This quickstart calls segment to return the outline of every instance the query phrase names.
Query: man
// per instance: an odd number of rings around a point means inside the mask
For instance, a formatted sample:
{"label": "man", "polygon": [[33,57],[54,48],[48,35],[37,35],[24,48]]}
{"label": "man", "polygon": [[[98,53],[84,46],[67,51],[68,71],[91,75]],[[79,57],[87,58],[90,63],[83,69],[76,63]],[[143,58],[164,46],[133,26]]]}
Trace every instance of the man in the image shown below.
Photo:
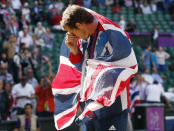
{"label": "man", "polygon": [[23,31],[22,31],[20,36],[18,38],[18,44],[20,47],[20,43],[25,43],[25,47],[28,48],[32,47],[33,45],[33,40],[29,33],[28,32],[29,28],[28,30],[28,26],[24,26],[23,29]]}
{"label": "man", "polygon": [[[92,117],[95,124],[95,129],[98,131],[105,131],[109,129],[114,127],[118,130],[126,131],[127,124],[128,110],[130,104],[128,98],[129,86],[129,80],[137,71],[137,62],[127,33],[122,30],[114,23],[108,19],[94,12],[75,5],[70,6],[64,11],[61,23],[62,28],[67,31],[65,42],[70,51],[69,59],[76,67],[81,73],[82,77],[81,79],[80,92],[81,101],[85,101],[87,105],[82,113],[76,121],[81,122],[88,115]],[[59,130],[62,125],[58,123],[60,119],[55,115],[55,119],[58,125],[56,126]],[[54,90],[55,86],[53,89],[53,93],[61,94],[64,92],[59,92],[59,90]],[[62,71],[60,66],[58,74]],[[55,77],[61,81],[62,78]],[[76,82],[76,88],[78,91],[77,84],[78,82]],[[53,83],[53,85],[56,83],[56,79]],[[78,76],[74,79],[77,81]],[[66,93],[70,95],[70,92]],[[55,95],[56,97],[61,95]],[[54,113],[57,113],[56,109]],[[64,64],[67,62],[65,60]],[[62,85],[57,85],[58,87]],[[55,101],[55,106],[57,103]],[[74,113],[75,111],[71,112]]]}
{"label": "man", "polygon": [[0,66],[0,79],[4,80],[2,81],[4,82],[8,82],[12,84],[14,83],[12,74],[8,73],[8,64],[6,63],[2,63]]}
{"label": "man", "polygon": [[23,114],[24,112],[24,108],[25,104],[30,103],[31,103],[32,98],[34,98],[34,94],[35,92],[33,87],[31,87],[33,86],[27,83],[27,79],[26,76],[23,76],[20,83],[19,83],[15,85],[14,86],[12,89],[12,96],[16,99],[17,103],[16,105],[17,109],[17,114]]}
{"label": "man", "polygon": [[31,84],[35,91],[36,88],[39,84],[37,80],[34,76],[33,73],[33,69],[31,68],[27,68],[26,75],[27,75],[28,83]]}
{"label": "man", "polygon": [[143,52],[142,56],[142,60],[144,67],[145,68],[149,70],[150,72],[151,68],[150,61],[150,55],[151,47],[152,46],[148,45]]}
{"label": "man", "polygon": [[152,31],[151,32],[151,37],[152,47],[158,49],[158,38],[159,36],[158,25],[155,24]]}
{"label": "man", "polygon": [[163,88],[160,86],[159,85],[157,81],[154,81],[153,84],[151,84],[146,87],[145,93],[146,97],[146,101],[150,103],[160,103],[161,101],[161,97],[170,109],[172,106],[166,96],[165,96]]}
{"label": "man", "polygon": [[9,114],[9,109],[10,107],[8,95],[3,89],[3,84],[4,84],[2,79],[0,79],[0,104],[1,102],[0,107],[0,120],[6,120]]}
{"label": "man", "polygon": [[13,130],[16,131],[40,131],[40,124],[36,116],[32,114],[32,105],[30,104],[26,104],[25,107],[25,115],[20,115],[17,121],[17,124],[15,129]]}
{"label": "man", "polygon": [[40,81],[40,85],[38,85],[38,87],[36,89],[35,94],[37,98],[37,107],[36,109],[38,118],[39,117],[49,117],[53,116],[54,110],[54,98],[52,94],[51,85],[51,83],[49,79],[48,80],[48,76],[43,76]]}

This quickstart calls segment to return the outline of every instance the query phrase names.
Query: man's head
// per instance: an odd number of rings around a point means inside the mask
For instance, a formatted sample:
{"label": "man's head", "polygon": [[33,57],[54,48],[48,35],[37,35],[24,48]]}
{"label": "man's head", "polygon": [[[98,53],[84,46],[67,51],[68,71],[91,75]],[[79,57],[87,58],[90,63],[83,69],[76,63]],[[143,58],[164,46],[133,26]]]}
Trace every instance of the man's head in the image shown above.
{"label": "man's head", "polygon": [[163,51],[163,47],[160,46],[159,49],[160,53],[161,52]]}
{"label": "man's head", "polygon": [[26,116],[30,116],[32,113],[32,104],[27,103],[24,108],[25,110],[25,112]]}
{"label": "man's head", "polygon": [[149,51],[151,50],[151,45],[147,45],[145,49]]}
{"label": "man's head", "polygon": [[[85,39],[86,39],[93,33],[94,33],[93,27],[91,25],[89,30],[89,25],[93,23],[94,22],[94,18],[88,11],[81,7],[76,5],[70,5],[70,7],[69,5],[63,13],[63,16],[61,21],[61,25],[63,29],[75,35],[80,38]],[[93,31],[93,32],[91,31],[92,29]]]}
{"label": "man's head", "polygon": [[21,85],[24,87],[26,85],[27,81],[27,77],[25,76],[24,75],[21,79]]}
{"label": "man's head", "polygon": [[16,38],[14,34],[10,34],[9,37],[9,42],[15,42]]}
{"label": "man's head", "polygon": [[158,73],[157,67],[156,69],[155,66],[152,70],[152,72],[156,74],[157,73]]}
{"label": "man's head", "polygon": [[33,76],[33,72],[32,68],[28,68],[27,71],[27,78],[31,79]]}
{"label": "man's head", "polygon": [[28,33],[28,26],[24,26],[23,29],[24,35],[25,37]]}
{"label": "man's head", "polygon": [[154,26],[154,29],[158,29],[158,25],[156,23]]}
{"label": "man's head", "polygon": [[2,63],[0,66],[0,71],[2,74],[6,74],[7,73],[8,65],[7,63]]}

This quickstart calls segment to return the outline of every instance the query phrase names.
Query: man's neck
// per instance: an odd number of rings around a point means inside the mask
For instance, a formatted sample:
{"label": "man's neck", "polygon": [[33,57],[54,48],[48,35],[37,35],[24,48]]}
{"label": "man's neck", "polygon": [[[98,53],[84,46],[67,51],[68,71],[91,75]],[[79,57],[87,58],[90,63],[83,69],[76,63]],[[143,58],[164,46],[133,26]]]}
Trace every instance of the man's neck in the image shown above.
{"label": "man's neck", "polygon": [[30,118],[32,116],[30,115],[26,115],[26,118]]}

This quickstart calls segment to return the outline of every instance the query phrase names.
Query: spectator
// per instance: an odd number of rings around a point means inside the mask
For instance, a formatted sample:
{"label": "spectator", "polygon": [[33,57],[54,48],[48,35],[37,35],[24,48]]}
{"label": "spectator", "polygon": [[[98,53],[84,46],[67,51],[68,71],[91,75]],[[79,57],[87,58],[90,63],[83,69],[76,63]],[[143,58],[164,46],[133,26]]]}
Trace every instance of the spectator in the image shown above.
{"label": "spectator", "polygon": [[152,12],[150,6],[147,1],[148,0],[145,0],[141,6],[141,7],[143,14],[147,15],[152,14]]}
{"label": "spectator", "polygon": [[141,14],[139,15],[143,14],[140,2],[136,3],[135,4],[134,12],[137,14]]}
{"label": "spectator", "polygon": [[46,31],[45,27],[43,27],[41,22],[39,22],[38,21],[37,26],[35,29],[34,34],[36,35],[36,39],[40,39],[41,37]]}
{"label": "spectator", "polygon": [[46,28],[46,34],[45,32],[42,36],[43,41],[44,39],[45,46],[51,49],[52,49],[53,45],[54,36],[52,32],[51,34],[50,28]]}
{"label": "spectator", "polygon": [[30,18],[30,14],[31,12],[29,8],[29,4],[27,3],[28,2],[24,3],[24,6],[22,10],[22,15],[24,15],[26,21],[30,23],[31,22]]}
{"label": "spectator", "polygon": [[158,82],[160,86],[163,86],[163,82],[164,82],[163,78],[167,78],[163,75],[161,77],[160,74],[159,74],[157,69],[155,68],[153,68],[152,72],[152,76],[155,82],[156,80]]}
{"label": "spectator", "polygon": [[31,53],[30,53],[28,48],[25,48],[21,55],[21,61],[22,71],[23,75],[24,73],[28,67],[33,67],[33,65],[31,57]]}
{"label": "spectator", "polygon": [[20,115],[17,121],[16,128],[15,127],[14,131],[24,131],[24,130],[28,131],[32,130],[30,131],[40,131],[40,124],[38,119],[37,116],[33,115],[32,112],[32,108],[33,108],[31,104],[26,104],[25,107],[25,115]]}
{"label": "spectator", "polygon": [[8,28],[8,32],[11,34],[15,34],[16,37],[18,35],[19,25],[16,19],[16,16],[14,15],[12,15],[7,27]]}
{"label": "spectator", "polygon": [[[12,94],[11,95],[12,85],[10,83],[6,82],[4,85],[4,89],[7,94],[9,102],[8,105],[9,103],[9,110],[8,108],[9,113],[11,113],[13,106],[14,102]],[[9,114],[9,118],[10,116],[12,114]]]}
{"label": "spectator", "polygon": [[6,52],[7,51],[8,60],[9,58],[10,60],[13,59],[14,56],[16,51],[17,42],[16,38],[14,34],[10,34],[9,37],[8,41],[7,41],[3,44],[3,48]]}
{"label": "spectator", "polygon": [[28,34],[31,36],[35,35],[34,34],[33,30],[33,26],[30,25],[28,28]]}
{"label": "spectator", "polygon": [[31,17],[33,24],[35,24],[40,21],[42,20],[42,8],[39,7],[38,2],[39,1],[35,1],[34,4],[33,8],[31,10]]}
{"label": "spectator", "polygon": [[91,0],[83,0],[83,6],[87,7],[88,9],[91,5]]}
{"label": "spectator", "polygon": [[150,53],[151,49],[151,46],[150,45],[146,47],[142,55],[142,61],[145,69],[148,69],[150,72],[151,67],[150,62],[150,55],[151,51]]}
{"label": "spectator", "polygon": [[135,77],[136,79],[136,80],[133,84],[133,89],[137,91],[138,90],[139,91],[139,95],[140,99],[142,102],[145,101],[145,89],[147,85],[147,83],[144,79],[140,73],[138,73],[138,75],[137,73]]}
{"label": "spectator", "polygon": [[43,76],[41,79],[40,84],[36,89],[35,96],[36,94],[37,100],[37,115],[40,117],[45,117],[52,116],[54,112],[54,98],[52,94],[51,85],[51,83],[47,76]]}
{"label": "spectator", "polygon": [[17,12],[19,12],[21,7],[21,1],[19,0],[10,0],[11,5],[13,9]]}
{"label": "spectator", "polygon": [[154,80],[151,74],[149,74],[149,70],[148,69],[144,69],[144,71],[142,75],[143,79],[144,77],[145,82],[147,82],[149,84],[153,84]]}
{"label": "spectator", "polygon": [[27,78],[24,76],[23,76],[20,83],[19,83],[15,85],[14,86],[12,89],[12,94],[14,99],[16,99],[17,103],[16,105],[17,109],[17,114],[23,114],[24,112],[24,107],[27,103],[31,103],[31,101],[34,96],[34,92],[35,92],[32,86],[33,85],[28,84],[27,82]]}
{"label": "spectator", "polygon": [[157,81],[154,81],[154,83],[147,86],[145,91],[146,95],[146,101],[152,103],[157,103],[161,102],[161,96],[163,98],[167,105],[167,106],[171,108],[172,106],[168,100],[165,96],[163,88],[162,88],[159,86]]}
{"label": "spectator", "polygon": [[73,0],[69,0],[68,5],[72,5],[73,4]]}
{"label": "spectator", "polygon": [[19,23],[19,30],[21,30],[26,27],[27,27],[29,23],[25,20],[25,16],[23,15],[21,15]]}
{"label": "spectator", "polygon": [[[25,47],[28,48],[32,47],[33,45],[33,40],[31,36],[29,35],[28,30],[28,26],[24,26],[23,32],[22,32],[21,36],[18,37],[18,44],[23,43],[25,43]],[[19,46],[20,46],[20,45],[19,44]]]}
{"label": "spectator", "polygon": [[117,4],[112,8],[112,12],[115,13],[121,13],[122,11],[119,4],[115,3]]}
{"label": "spectator", "polygon": [[15,15],[15,11],[9,6],[9,3],[7,3],[4,8],[3,11],[4,12],[3,15],[4,19],[3,19],[6,25],[7,26],[9,22],[10,18],[11,15]]}
{"label": "spectator", "polygon": [[101,6],[105,6],[105,0],[97,0],[98,5],[101,7]]}
{"label": "spectator", "polygon": [[105,5],[108,6],[112,6],[114,4],[114,0],[105,0]]}
{"label": "spectator", "polygon": [[158,40],[159,34],[158,29],[158,25],[155,24],[151,33],[152,47],[157,49],[158,47]]}
{"label": "spectator", "polygon": [[128,7],[132,7],[133,3],[132,4],[132,0],[125,0],[125,6]]}
{"label": "spectator", "polygon": [[57,5],[59,12],[63,12],[62,11],[64,8],[64,2],[63,4],[62,0],[58,0]]}
{"label": "spectator", "polygon": [[156,68],[157,70],[158,66],[156,54],[156,49],[155,48],[153,49],[152,50],[150,57],[152,68]]}
{"label": "spectator", "polygon": [[8,82],[12,84],[14,83],[12,75],[9,73],[8,72],[7,68],[8,70],[8,64],[6,63],[4,63],[0,65],[0,79],[4,80],[2,81],[6,83],[7,82]]}
{"label": "spectator", "polygon": [[121,15],[120,20],[118,25],[122,28],[121,29],[125,30],[126,23],[124,19],[124,16],[122,16]]}
{"label": "spectator", "polygon": [[23,43],[20,43],[20,47],[19,52],[16,52],[13,59],[14,67],[15,68],[14,73],[16,76],[15,75],[14,79],[17,84],[20,80],[22,76],[22,64],[21,66],[22,62],[22,52],[23,54],[25,47],[26,49],[25,45],[27,44]]}
{"label": "spectator", "polygon": [[52,1],[54,2],[50,5],[49,4],[48,10],[49,8],[49,13],[48,16],[49,14],[49,19],[50,19],[54,16],[56,12],[60,12],[59,7],[59,6],[56,1]]}
{"label": "spectator", "polygon": [[[32,62],[34,67],[33,68],[36,69],[39,65],[41,63],[42,55],[44,54],[41,52],[41,46],[40,45],[37,45],[33,51],[31,56]],[[35,70],[34,70],[35,71]],[[35,73],[35,72],[34,73]]]}
{"label": "spectator", "polygon": [[166,67],[165,64],[166,58],[167,60],[170,56],[167,52],[163,51],[163,48],[161,47],[159,47],[159,49],[156,53],[157,60],[158,64],[158,71],[165,71]]}
{"label": "spectator", "polygon": [[0,55],[0,64],[7,63],[8,63],[8,60],[7,55],[5,51],[3,51]]}
{"label": "spectator", "polygon": [[163,11],[164,9],[164,0],[157,0],[157,7],[158,11]]}
{"label": "spectator", "polygon": [[126,31],[129,32],[136,32],[137,30],[136,25],[134,21],[134,19],[131,19],[129,23],[126,27]]}
{"label": "spectator", "polygon": [[0,104],[1,102],[0,107],[0,120],[6,120],[8,115],[9,115],[9,101],[7,93],[3,90],[3,81],[4,80],[0,79]]}
{"label": "spectator", "polygon": [[174,1],[173,1],[169,4],[169,8],[168,9],[172,17],[173,22],[174,20]]}
{"label": "spectator", "polygon": [[52,0],[44,0],[45,5],[49,6],[48,7],[52,4]]}
{"label": "spectator", "polygon": [[57,30],[61,30],[60,22],[62,18],[62,17],[57,11],[56,15],[54,15],[51,19],[53,27],[53,29]]}
{"label": "spectator", "polygon": [[157,10],[157,5],[155,0],[152,0],[151,2],[151,6],[152,12],[156,12]]}
{"label": "spectator", "polygon": [[83,1],[81,0],[74,0],[74,4],[81,6],[83,5]]}
{"label": "spectator", "polygon": [[35,88],[33,89],[36,90],[36,88],[39,84],[37,80],[33,75],[33,71],[32,68],[27,68],[27,72],[26,73],[28,81],[29,84],[33,86],[31,87]]}

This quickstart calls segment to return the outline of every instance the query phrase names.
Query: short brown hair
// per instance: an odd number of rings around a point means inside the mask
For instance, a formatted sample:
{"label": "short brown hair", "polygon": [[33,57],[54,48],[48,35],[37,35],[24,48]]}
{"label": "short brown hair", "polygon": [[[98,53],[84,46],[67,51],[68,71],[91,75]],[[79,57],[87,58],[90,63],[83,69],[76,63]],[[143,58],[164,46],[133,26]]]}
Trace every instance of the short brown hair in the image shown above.
{"label": "short brown hair", "polygon": [[64,30],[65,26],[67,26],[72,29],[77,28],[76,24],[77,22],[80,23],[84,23],[89,24],[87,23],[92,23],[94,19],[92,15],[86,10],[84,8],[77,5],[69,5],[65,10],[63,13],[63,16],[61,21],[61,25]]}

